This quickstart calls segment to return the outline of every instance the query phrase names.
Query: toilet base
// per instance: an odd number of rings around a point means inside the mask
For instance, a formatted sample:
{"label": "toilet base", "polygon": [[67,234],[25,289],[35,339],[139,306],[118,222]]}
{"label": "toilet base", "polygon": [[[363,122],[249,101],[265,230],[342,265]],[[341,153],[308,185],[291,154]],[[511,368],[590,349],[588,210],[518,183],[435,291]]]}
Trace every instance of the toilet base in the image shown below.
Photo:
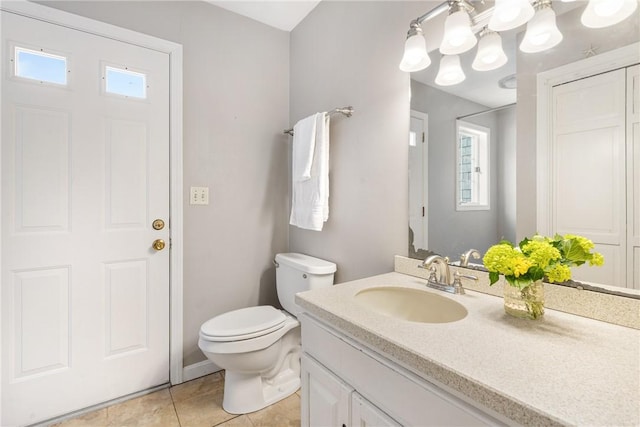
{"label": "toilet base", "polygon": [[245,374],[234,372],[227,370],[225,374],[225,380],[223,402],[222,406],[225,411],[232,414],[244,414],[256,411],[271,405],[295,393],[300,387],[300,373],[290,369],[285,369],[272,379],[266,379],[258,375]]}

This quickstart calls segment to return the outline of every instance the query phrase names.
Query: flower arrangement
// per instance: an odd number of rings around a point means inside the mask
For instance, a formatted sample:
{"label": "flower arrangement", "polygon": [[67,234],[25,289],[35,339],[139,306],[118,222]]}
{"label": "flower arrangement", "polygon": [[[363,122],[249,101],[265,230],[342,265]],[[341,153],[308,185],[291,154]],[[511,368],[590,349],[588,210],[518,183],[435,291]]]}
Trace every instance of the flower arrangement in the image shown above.
{"label": "flower arrangement", "polygon": [[580,236],[567,234],[563,236],[556,234],[553,238],[535,235],[531,239],[525,238],[516,248],[511,242],[504,240],[498,244],[490,247],[483,258],[483,263],[489,272],[490,286],[499,280],[500,274],[504,275],[506,280],[510,286],[505,286],[505,311],[514,316],[535,319],[541,318],[544,313],[544,304],[542,279],[546,277],[549,282],[565,282],[571,278],[571,271],[570,267],[583,265],[587,262],[591,265],[603,266],[604,260],[602,254],[592,251],[594,245],[592,241]]}
{"label": "flower arrangement", "polygon": [[592,251],[594,245],[592,241],[580,236],[567,234],[563,236],[556,234],[553,238],[535,235],[531,239],[525,238],[516,248],[511,242],[504,240],[498,244],[490,247],[483,258],[483,263],[489,272],[490,284],[497,282],[501,273],[510,285],[522,289],[545,277],[551,282],[565,282],[571,278],[571,267],[586,264],[600,266],[605,262],[602,254]]}

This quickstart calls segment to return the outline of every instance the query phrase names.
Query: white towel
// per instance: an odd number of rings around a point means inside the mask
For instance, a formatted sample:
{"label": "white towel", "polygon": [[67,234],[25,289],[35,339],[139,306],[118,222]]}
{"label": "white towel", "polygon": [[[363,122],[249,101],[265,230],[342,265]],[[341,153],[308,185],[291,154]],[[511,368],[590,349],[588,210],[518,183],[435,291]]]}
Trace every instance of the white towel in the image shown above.
{"label": "white towel", "polygon": [[[325,113],[318,113],[312,116],[315,120],[315,131],[313,137],[309,140],[293,140],[293,162],[306,156],[299,154],[300,151],[304,153],[313,152],[308,178],[300,171],[305,170],[298,165],[293,167],[295,171],[292,175],[292,206],[290,220],[290,224],[301,228],[318,231],[322,230],[324,222],[328,221],[329,211],[328,201],[329,197],[329,116]],[[296,143],[300,144],[306,141],[314,145],[313,150],[303,147],[296,147]],[[300,150],[296,155],[296,149]]]}
{"label": "white towel", "polygon": [[305,180],[311,178],[311,169],[315,147],[317,115],[321,113],[317,113],[301,120],[296,123],[293,129],[294,130],[292,156],[292,175],[294,180]]}

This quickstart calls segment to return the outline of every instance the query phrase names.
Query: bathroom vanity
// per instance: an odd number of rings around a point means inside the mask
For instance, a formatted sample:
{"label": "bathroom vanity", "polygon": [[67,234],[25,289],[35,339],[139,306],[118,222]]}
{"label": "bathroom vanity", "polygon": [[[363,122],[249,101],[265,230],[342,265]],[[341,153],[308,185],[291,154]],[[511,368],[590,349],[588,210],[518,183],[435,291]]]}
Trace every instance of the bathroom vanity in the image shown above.
{"label": "bathroom vanity", "polygon": [[[528,321],[504,315],[501,298],[471,291],[463,295],[452,295],[426,288],[424,279],[394,272],[342,284],[326,289],[297,294],[296,301],[306,312],[298,317],[302,323],[302,426],[346,426],[387,425],[427,426],[464,425],[639,425],[640,419],[640,331],[548,309],[542,321]],[[467,310],[467,315],[460,320],[444,323],[405,320],[390,311],[385,314],[362,302],[356,295],[377,287],[407,289],[433,293],[454,300]]]}

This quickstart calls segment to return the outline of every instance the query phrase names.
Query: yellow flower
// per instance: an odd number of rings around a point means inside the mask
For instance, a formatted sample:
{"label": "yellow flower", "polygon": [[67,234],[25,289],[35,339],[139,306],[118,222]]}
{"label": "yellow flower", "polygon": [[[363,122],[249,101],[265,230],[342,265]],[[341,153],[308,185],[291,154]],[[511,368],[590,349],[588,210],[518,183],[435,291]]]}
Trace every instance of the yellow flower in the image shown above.
{"label": "yellow flower", "polygon": [[589,260],[589,265],[594,266],[602,266],[604,263],[604,258],[602,254],[595,252],[594,252],[591,260]]}
{"label": "yellow flower", "polygon": [[499,275],[504,275],[509,284],[523,289],[532,283],[545,277],[551,282],[565,282],[571,278],[571,267],[580,266],[587,262],[591,265],[600,266],[605,262],[601,253],[591,252],[595,245],[592,241],[584,237],[570,234],[562,236],[557,234],[552,238],[536,234],[530,238],[525,238],[517,248],[507,241],[503,241],[489,248],[483,259],[484,264],[489,272],[490,284],[493,284],[499,280]]}
{"label": "yellow flower", "polygon": [[560,251],[554,247],[546,240],[536,240],[538,239],[530,241],[523,246],[523,252],[526,254],[533,265],[545,269],[549,266],[551,262],[560,259],[561,257]]}
{"label": "yellow flower", "polygon": [[515,277],[519,277],[527,273],[529,269],[532,265],[532,263],[522,255],[523,256],[516,257],[511,259],[511,270]]}
{"label": "yellow flower", "polygon": [[508,244],[499,244],[491,247],[486,253],[483,259],[483,263],[488,270],[509,276],[513,276],[517,277],[526,274],[531,265],[530,261],[526,258],[522,252]]}
{"label": "yellow flower", "polygon": [[546,272],[546,276],[550,281],[559,283],[567,281],[571,278],[571,271],[569,267],[561,264],[555,264],[551,269]]}

